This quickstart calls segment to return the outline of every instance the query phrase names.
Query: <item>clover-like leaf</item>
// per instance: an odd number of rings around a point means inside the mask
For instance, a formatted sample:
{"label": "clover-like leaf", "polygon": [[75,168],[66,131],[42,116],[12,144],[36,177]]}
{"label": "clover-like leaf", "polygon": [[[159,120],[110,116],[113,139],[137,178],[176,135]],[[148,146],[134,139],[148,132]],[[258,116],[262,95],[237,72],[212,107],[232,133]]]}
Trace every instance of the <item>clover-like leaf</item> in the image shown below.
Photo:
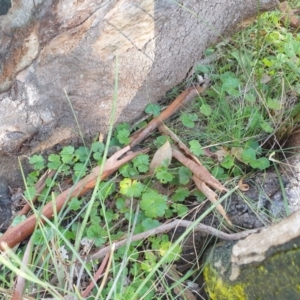
{"label": "clover-like leaf", "polygon": [[71,163],[73,159],[74,155],[74,152],[75,150],[73,146],[67,146],[65,147],[64,147],[60,153],[61,157],[63,163]]}
{"label": "clover-like leaf", "polygon": [[130,162],[128,163],[127,163],[120,167],[119,172],[120,170],[120,172],[123,176],[124,177],[129,178],[135,176],[137,176],[139,173],[137,169],[135,168],[131,162]]}
{"label": "clover-like leaf", "polygon": [[140,203],[141,208],[144,212],[147,217],[152,218],[160,217],[164,215],[167,208],[167,197],[160,194],[155,191],[151,190],[147,190],[149,191],[144,192],[142,196],[142,199]]}
{"label": "clover-like leaf", "polygon": [[200,108],[200,112],[204,115],[208,117],[209,116],[212,114],[212,109],[210,105],[206,104],[202,104]]}
{"label": "clover-like leaf", "polygon": [[174,176],[173,174],[169,172],[168,168],[164,166],[160,166],[162,167],[157,167],[156,170],[155,175],[158,180],[162,183],[164,184],[173,180]]}
{"label": "clover-like leaf", "polygon": [[242,152],[241,157],[244,163],[250,163],[256,160],[256,154],[255,150],[251,148],[248,148],[246,149]]}
{"label": "clover-like leaf", "polygon": [[228,154],[226,155],[225,156],[221,164],[221,166],[227,169],[229,169],[234,166],[234,160],[232,156]]}
{"label": "clover-like leaf", "polygon": [[137,171],[144,173],[148,171],[149,169],[149,155],[145,154],[140,154],[132,160],[134,167],[135,167],[139,170]]}
{"label": "clover-like leaf", "polygon": [[85,162],[87,160],[89,153],[89,149],[86,147],[80,146],[79,148],[75,150],[76,161]]}
{"label": "clover-like leaf", "polygon": [[107,238],[106,239],[107,234],[103,228],[97,224],[91,224],[87,229],[87,238],[92,239],[94,240],[95,246],[99,247],[100,246],[104,244],[106,242]]}
{"label": "clover-like leaf", "polygon": [[118,131],[117,136],[116,136],[120,143],[126,145],[127,143],[128,145],[130,141],[129,137],[130,135],[130,131],[127,129],[122,129]]}
{"label": "clover-like leaf", "polygon": [[53,154],[51,154],[48,158],[48,162],[47,166],[49,169],[58,170],[62,163],[59,155]]}
{"label": "clover-like leaf", "polygon": [[79,176],[80,178],[84,176],[85,176],[87,170],[87,166],[83,163],[76,163],[74,166],[74,172],[75,176]]}
{"label": "clover-like leaf", "polygon": [[191,114],[183,113],[180,118],[180,121],[181,119],[183,125],[189,128],[194,128],[195,124],[195,121],[198,120],[198,115],[194,113],[195,114]]}
{"label": "clover-like leaf", "polygon": [[273,128],[272,127],[268,122],[264,121],[261,123],[261,128],[267,133],[271,133],[273,132]]}
{"label": "clover-like leaf", "polygon": [[189,194],[190,194],[188,189],[183,187],[178,187],[180,188],[177,188],[175,192],[172,196],[172,200],[176,202],[180,202],[184,201],[185,198],[189,196]]}
{"label": "clover-like leaf", "polygon": [[144,231],[149,230],[155,228],[157,228],[160,224],[158,220],[156,220],[149,218],[147,218],[142,221],[142,225],[144,229]]}
{"label": "clover-like leaf", "polygon": [[271,109],[276,110],[280,110],[281,108],[281,101],[276,99],[268,99],[267,102],[267,106]]}
{"label": "clover-like leaf", "polygon": [[140,197],[141,194],[144,188],[144,185],[138,181],[136,180],[132,180],[128,178],[124,178],[120,183],[120,193],[128,197]]}
{"label": "clover-like leaf", "polygon": [[204,154],[204,151],[201,146],[199,142],[200,141],[194,140],[193,140],[189,142],[190,148],[190,149],[194,155],[198,156],[199,155]]}
{"label": "clover-like leaf", "polygon": [[145,109],[145,112],[150,115],[157,116],[160,114],[161,107],[157,104],[156,104],[151,103],[147,105]]}
{"label": "clover-like leaf", "polygon": [[265,170],[266,169],[270,166],[270,162],[267,158],[263,157],[260,158],[255,161],[254,160],[251,164],[250,163],[251,167],[256,168],[261,170]]}
{"label": "clover-like leaf", "polygon": [[42,170],[44,167],[44,158],[40,155],[32,155],[34,156],[30,157],[29,162],[33,166],[35,170]]}
{"label": "clover-like leaf", "polygon": [[68,202],[68,205],[71,210],[75,211],[79,209],[80,209],[82,202],[82,200],[78,200],[78,198],[74,197],[69,201],[71,202]]}
{"label": "clover-like leaf", "polygon": [[186,167],[183,166],[178,169],[179,179],[180,183],[184,185],[188,183],[192,176],[192,172]]}
{"label": "clover-like leaf", "polygon": [[166,242],[162,242],[159,249],[159,252],[162,257],[165,256],[166,256],[165,262],[167,263],[168,262],[170,263],[175,260],[178,260],[182,251],[180,245],[177,245],[170,251],[172,244],[170,241],[164,241]]}
{"label": "clover-like leaf", "polygon": [[92,152],[95,153],[100,153],[101,156],[104,150],[104,144],[98,141],[96,141],[92,143],[91,148]]}
{"label": "clover-like leaf", "polygon": [[173,204],[172,205],[173,211],[176,212],[177,212],[178,216],[185,216],[189,210],[190,209],[186,206],[180,203],[175,203]]}

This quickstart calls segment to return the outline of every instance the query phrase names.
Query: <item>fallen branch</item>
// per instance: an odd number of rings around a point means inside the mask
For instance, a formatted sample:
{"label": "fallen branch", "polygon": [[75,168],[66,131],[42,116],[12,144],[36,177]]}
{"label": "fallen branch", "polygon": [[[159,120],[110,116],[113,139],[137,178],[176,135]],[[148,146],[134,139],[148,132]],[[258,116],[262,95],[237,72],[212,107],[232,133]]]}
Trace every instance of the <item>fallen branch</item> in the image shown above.
{"label": "fallen branch", "polygon": [[202,165],[202,164],[198,159],[197,157],[193,155],[192,151],[183,143],[175,133],[164,124],[161,124],[158,129],[160,132],[164,134],[169,136],[178,146],[186,155],[194,160],[197,164]]}
{"label": "fallen branch", "polygon": [[[244,238],[253,233],[260,232],[261,228],[243,231],[243,232],[229,234],[221,231],[210,226],[199,223],[194,229],[195,232],[200,232],[217,237],[224,240],[238,240]],[[144,232],[136,235],[132,235],[131,242],[142,240],[147,238],[151,236],[167,232],[172,229],[178,227],[183,227],[187,228],[193,225],[193,221],[181,220],[175,220],[169,223],[161,225],[158,227]],[[111,246],[107,246],[92,254],[87,256],[87,261],[95,259],[100,259],[104,257],[107,253],[111,251]],[[128,243],[128,239],[126,238],[122,240],[114,243],[116,249],[120,248]]]}
{"label": "fallen branch", "polygon": [[205,86],[203,87],[197,86],[195,87],[191,87],[182,92],[179,96],[177,96],[175,100],[163,111],[161,113],[159,116],[153,119],[147,124],[145,128],[135,134],[132,135],[130,139],[130,145],[132,149],[135,146],[147,137],[156,129],[166,120],[179,110],[183,105],[190,101],[200,93],[204,91],[206,87]]}

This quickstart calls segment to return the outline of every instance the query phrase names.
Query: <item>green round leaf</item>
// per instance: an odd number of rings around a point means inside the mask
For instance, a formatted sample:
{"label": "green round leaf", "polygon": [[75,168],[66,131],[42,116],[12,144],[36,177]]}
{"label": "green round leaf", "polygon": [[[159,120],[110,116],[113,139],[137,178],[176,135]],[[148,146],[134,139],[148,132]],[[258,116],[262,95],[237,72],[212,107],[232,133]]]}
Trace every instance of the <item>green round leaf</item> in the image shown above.
{"label": "green round leaf", "polygon": [[204,115],[208,117],[209,116],[212,114],[212,108],[207,104],[202,104],[200,108],[200,112]]}
{"label": "green round leaf", "polygon": [[161,217],[164,215],[167,208],[167,197],[160,194],[155,191],[151,190],[146,191],[148,192],[143,193],[141,203],[140,201],[140,206],[143,211],[144,211],[146,216],[150,218],[154,218]]}
{"label": "green round leaf", "polygon": [[145,109],[145,112],[150,115],[157,116],[160,114],[161,107],[157,104],[153,104],[151,103],[147,105]]}
{"label": "green round leaf", "polygon": [[221,166],[225,168],[225,169],[229,169],[233,167],[234,165],[234,160],[232,156],[228,154],[227,154],[224,158],[221,164]]}

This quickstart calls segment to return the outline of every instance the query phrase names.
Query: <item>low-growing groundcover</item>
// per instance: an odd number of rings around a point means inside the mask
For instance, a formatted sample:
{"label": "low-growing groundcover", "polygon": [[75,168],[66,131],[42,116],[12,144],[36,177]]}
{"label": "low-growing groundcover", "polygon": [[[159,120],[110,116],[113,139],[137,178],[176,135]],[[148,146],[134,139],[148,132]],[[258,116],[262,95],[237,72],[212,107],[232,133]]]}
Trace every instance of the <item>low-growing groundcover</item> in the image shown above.
{"label": "low-growing groundcover", "polygon": [[[192,195],[201,204],[205,199],[204,195],[193,187],[191,169],[163,156],[154,172],[149,174],[153,153],[170,139],[156,133],[145,142],[153,149],[149,153],[140,155],[124,165],[110,178],[97,184],[93,192],[83,197],[70,199],[61,212],[53,214],[53,219],[43,224],[39,223],[32,237],[30,255],[25,254],[25,245],[21,244],[0,271],[1,291],[4,297],[9,298],[14,287],[16,275],[22,275],[26,280],[25,294],[34,299],[53,298],[58,300],[69,294],[76,299],[84,299],[83,294],[103,260],[84,261],[90,252],[127,237],[129,242],[113,252],[99,284],[95,284],[86,299],[176,299],[187,296],[195,274],[201,272],[196,262],[195,269],[176,277],[170,275],[170,269],[180,257],[182,248],[180,243],[174,244],[166,233],[130,243],[130,237],[157,227],[175,218],[193,219],[194,210],[190,209]],[[252,25],[228,41],[224,41],[206,52],[206,57],[215,57],[210,64],[196,66],[194,78],[201,75],[210,79],[210,87],[175,119],[166,123],[185,143],[193,154],[199,158],[209,171],[229,189],[236,185],[239,180],[251,172],[267,170],[273,163],[274,151],[279,161],[286,140],[297,127],[300,114],[299,98],[300,94],[300,35],[281,24],[279,12],[265,13]],[[54,202],[56,195],[88,174],[93,166],[102,164],[105,147],[112,151],[129,143],[129,138],[134,129],[128,124],[118,124],[115,129],[113,137],[105,143],[101,140],[95,141],[88,147],[82,146],[76,149],[70,145],[47,157],[36,155],[29,158],[34,170],[27,176],[25,198],[30,201],[36,193],[35,185],[46,169],[56,170],[55,176],[47,179],[45,188],[39,195],[34,213],[39,217],[39,208],[47,202]],[[157,116],[162,108],[152,104],[145,109],[149,117]],[[16,217],[13,222],[18,224],[24,217]],[[24,266],[21,261],[26,257],[28,263]],[[134,127],[143,127],[141,123]],[[175,282],[169,278],[177,278]]]}

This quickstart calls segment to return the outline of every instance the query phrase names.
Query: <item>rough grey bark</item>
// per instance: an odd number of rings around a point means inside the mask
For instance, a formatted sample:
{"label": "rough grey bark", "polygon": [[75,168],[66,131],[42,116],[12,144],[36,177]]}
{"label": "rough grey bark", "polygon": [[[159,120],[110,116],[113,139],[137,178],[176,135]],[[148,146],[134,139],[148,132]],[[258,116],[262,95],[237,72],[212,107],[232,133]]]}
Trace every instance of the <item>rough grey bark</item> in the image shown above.
{"label": "rough grey bark", "polygon": [[[171,88],[178,84],[187,76],[208,46],[236,31],[239,24],[263,11],[275,8],[278,0],[209,0],[205,1],[191,0],[182,1],[166,0],[90,0],[75,1],[55,0],[14,0],[7,14],[0,16],[0,116],[0,174],[12,179],[12,158],[18,155],[36,152],[76,136],[78,131],[71,105],[74,110],[82,131],[86,135],[93,135],[108,128],[111,111],[117,54],[119,61],[119,75],[118,98],[116,121],[132,121],[138,118],[146,105],[151,102],[155,102]],[[66,98],[65,90],[69,97],[71,106]]]}

